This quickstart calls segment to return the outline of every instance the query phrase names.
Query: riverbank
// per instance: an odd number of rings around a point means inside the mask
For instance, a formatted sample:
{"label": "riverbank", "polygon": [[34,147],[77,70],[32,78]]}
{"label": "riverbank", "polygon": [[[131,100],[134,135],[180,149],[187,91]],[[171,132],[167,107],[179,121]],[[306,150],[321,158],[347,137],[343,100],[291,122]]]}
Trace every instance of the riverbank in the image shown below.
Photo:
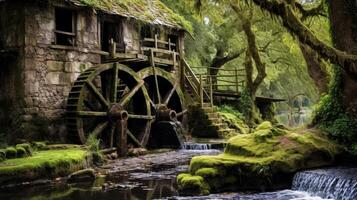
{"label": "riverbank", "polygon": [[50,179],[58,177],[66,176],[76,171],[88,168],[92,166],[92,155],[85,147],[74,145],[45,145],[38,149],[31,150],[31,155],[19,157],[8,158],[0,163],[0,183],[1,187],[6,187],[10,185],[14,185],[29,184],[30,182],[42,179]]}

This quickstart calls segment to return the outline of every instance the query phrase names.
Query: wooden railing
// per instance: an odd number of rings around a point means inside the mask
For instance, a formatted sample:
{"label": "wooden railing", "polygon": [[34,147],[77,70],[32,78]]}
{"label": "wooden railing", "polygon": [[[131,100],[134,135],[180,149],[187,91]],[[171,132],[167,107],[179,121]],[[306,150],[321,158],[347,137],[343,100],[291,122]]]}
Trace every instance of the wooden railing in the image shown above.
{"label": "wooden railing", "polygon": [[174,67],[178,62],[178,58],[179,54],[176,50],[177,44],[173,43],[169,38],[168,41],[159,40],[157,35],[155,35],[154,38],[145,38],[141,41],[140,48],[141,51],[143,55],[148,55],[152,52],[154,52],[155,59],[157,59],[159,63],[161,62],[164,64],[170,64],[172,63]]}
{"label": "wooden railing", "polygon": [[220,91],[233,92],[237,94],[239,94],[242,89],[243,89],[245,82],[245,69],[237,69],[239,68],[231,69],[219,69],[219,74],[215,75],[211,75],[209,72],[210,68],[208,67],[195,67],[191,69],[195,72],[196,76],[202,75],[204,81],[207,86],[210,82],[211,79],[212,81],[212,85],[214,92]]}
{"label": "wooden railing", "polygon": [[245,75],[244,76],[245,69],[220,69],[219,71],[222,73],[226,73],[228,74],[209,75],[209,68],[205,67],[199,67],[191,68],[185,60],[183,60],[183,64],[185,76],[185,83],[189,88],[192,92],[195,97],[200,103],[202,106],[206,102],[210,103],[211,106],[213,106],[213,99],[216,94],[220,92],[226,93],[230,93],[235,95],[239,95],[245,83],[244,79]]}

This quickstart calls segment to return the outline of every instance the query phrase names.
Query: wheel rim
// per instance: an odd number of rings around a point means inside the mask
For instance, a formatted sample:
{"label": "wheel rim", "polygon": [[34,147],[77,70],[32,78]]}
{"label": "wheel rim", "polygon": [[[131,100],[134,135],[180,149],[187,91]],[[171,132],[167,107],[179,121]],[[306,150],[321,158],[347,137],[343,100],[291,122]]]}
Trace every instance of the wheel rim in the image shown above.
{"label": "wheel rim", "polygon": [[102,148],[107,148],[114,147],[116,126],[116,121],[122,118],[127,119],[127,126],[128,142],[135,146],[146,147],[146,139],[150,131],[151,123],[154,118],[151,114],[151,110],[148,93],[144,86],[144,82],[140,78],[135,72],[126,66],[118,63],[109,63],[92,68],[85,71],[78,77],[73,86],[68,98],[66,112],[67,117],[66,122],[69,135],[72,141],[84,144],[87,140],[89,135],[93,136],[100,139]]}

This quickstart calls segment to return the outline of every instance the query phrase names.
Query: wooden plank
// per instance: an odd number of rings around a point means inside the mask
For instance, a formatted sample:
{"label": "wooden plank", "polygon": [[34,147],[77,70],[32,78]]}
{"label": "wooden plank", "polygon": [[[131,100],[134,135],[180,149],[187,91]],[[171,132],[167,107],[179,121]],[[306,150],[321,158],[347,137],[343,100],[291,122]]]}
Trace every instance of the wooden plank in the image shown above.
{"label": "wooden plank", "polygon": [[174,54],[178,55],[178,54],[177,52],[164,49],[150,47],[144,46],[143,46],[140,48],[144,51],[148,51],[152,50],[157,53],[170,54],[176,53]]}
{"label": "wooden plank", "polygon": [[57,30],[56,30],[53,32],[65,35],[73,36],[77,35],[76,34],[72,32],[68,32]]}
{"label": "wooden plank", "polygon": [[[145,38],[141,41],[146,42],[153,42],[154,44],[155,40],[154,38]],[[169,43],[169,42],[161,40],[157,40],[157,43],[168,45]],[[174,43],[170,43],[171,46],[174,47],[177,45]]]}

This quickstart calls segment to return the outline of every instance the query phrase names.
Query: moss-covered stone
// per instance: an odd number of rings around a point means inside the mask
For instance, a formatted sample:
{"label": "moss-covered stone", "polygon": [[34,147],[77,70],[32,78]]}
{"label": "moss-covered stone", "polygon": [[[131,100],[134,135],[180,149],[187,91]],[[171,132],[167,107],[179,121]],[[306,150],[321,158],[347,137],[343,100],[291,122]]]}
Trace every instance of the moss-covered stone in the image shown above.
{"label": "moss-covered stone", "polygon": [[34,148],[36,150],[41,150],[45,149],[46,145],[47,146],[46,142],[36,141],[31,143],[33,149]]}
{"label": "moss-covered stone", "polygon": [[[218,190],[229,187],[236,187],[244,189],[262,189],[260,188],[273,189],[283,182],[292,180],[286,180],[295,172],[302,169],[315,167],[319,167],[332,164],[336,155],[342,152],[342,148],[329,140],[322,134],[314,130],[306,130],[302,132],[293,132],[273,127],[270,122],[264,122],[256,128],[254,132],[250,134],[242,134],[234,137],[229,140],[225,149],[224,153],[216,156],[197,156],[192,159],[190,165],[190,174],[196,178],[201,177],[211,190]],[[178,179],[178,183],[181,188],[185,188],[181,180],[182,179]]]}
{"label": "moss-covered stone", "polygon": [[17,158],[21,158],[26,157],[28,156],[26,151],[25,148],[21,147],[17,147],[15,148],[17,153],[16,156]]}
{"label": "moss-covered stone", "polygon": [[18,144],[17,143],[16,148],[21,148],[25,149],[26,153],[27,156],[31,156],[33,151],[31,145],[28,143],[24,143],[22,144]]}
{"label": "moss-covered stone", "polygon": [[17,152],[15,148],[13,147],[9,147],[5,149],[6,154],[6,158],[11,159],[12,158],[16,158],[17,154]]}
{"label": "moss-covered stone", "polygon": [[177,180],[178,183],[180,183],[179,190],[185,191],[186,194],[193,194],[198,193],[203,195],[209,193],[209,186],[205,183],[203,178],[200,176],[196,176],[189,174],[184,174],[186,173],[178,175]]}
{"label": "moss-covered stone", "polygon": [[19,181],[31,180],[39,178],[69,175],[67,174],[84,168],[91,164],[90,155],[86,150],[78,148],[70,149],[53,150],[33,152],[33,156],[29,157],[22,158],[8,159],[0,163],[0,184],[12,183]]}
{"label": "moss-covered stone", "polygon": [[0,162],[4,161],[6,158],[6,153],[5,149],[0,149]]}
{"label": "moss-covered stone", "polygon": [[224,121],[228,124],[230,128],[236,129],[238,132],[239,133],[245,134],[249,132],[249,128],[245,122],[244,123],[244,118],[242,114],[231,106],[224,105],[219,107],[218,108],[218,113],[223,120]]}

